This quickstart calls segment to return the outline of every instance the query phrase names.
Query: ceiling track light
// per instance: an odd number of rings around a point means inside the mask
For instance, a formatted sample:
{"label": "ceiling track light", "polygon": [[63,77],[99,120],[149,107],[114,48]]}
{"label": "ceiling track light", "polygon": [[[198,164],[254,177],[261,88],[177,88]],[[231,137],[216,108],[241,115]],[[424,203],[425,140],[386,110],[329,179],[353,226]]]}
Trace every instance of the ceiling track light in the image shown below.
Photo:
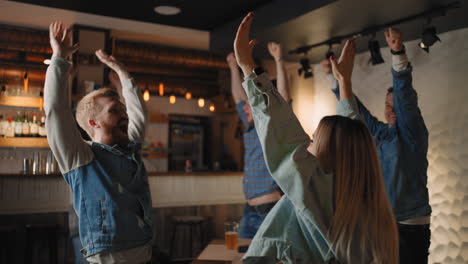
{"label": "ceiling track light", "polygon": [[373,34],[373,35],[369,41],[368,40],[368,45],[369,51],[371,56],[370,61],[372,64],[373,65],[381,64],[384,63],[384,60],[380,51],[380,45],[378,40],[375,40],[375,34]]}
{"label": "ceiling track light", "polygon": [[[309,45],[299,47],[293,50],[288,51],[288,54],[292,55],[295,54],[305,54],[312,49],[320,46],[334,44],[338,44],[347,39],[359,37],[366,36],[393,26],[399,25],[411,21],[427,18],[434,18],[438,17],[445,16],[449,10],[456,9],[462,7],[460,1],[454,1],[454,2],[441,6],[437,6],[420,13],[401,18],[384,24],[375,25],[370,28],[364,29],[363,30],[347,34],[333,37],[324,41]],[[422,40],[419,46],[427,52],[429,51],[429,47],[435,43],[440,40],[437,36],[434,27],[426,27],[425,31],[424,29]],[[376,45],[373,42],[372,45]]]}
{"label": "ceiling track light", "polygon": [[329,44],[329,46],[328,50],[325,55],[325,59],[327,59],[327,60],[331,58],[329,57],[335,57],[335,53],[333,52],[332,47],[333,44]]}
{"label": "ceiling track light", "polygon": [[[423,31],[421,41],[418,45],[419,47],[428,53],[429,53],[429,48],[433,45],[438,41],[441,42],[440,38],[437,36],[436,29],[434,26],[426,26],[424,30]],[[430,24],[430,20],[429,19],[428,25]]]}
{"label": "ceiling track light", "polygon": [[298,74],[300,77],[302,74],[305,79],[312,77],[313,77],[313,73],[311,69],[309,59],[306,57],[305,57],[300,60],[300,63],[301,67],[302,68],[298,69]]}

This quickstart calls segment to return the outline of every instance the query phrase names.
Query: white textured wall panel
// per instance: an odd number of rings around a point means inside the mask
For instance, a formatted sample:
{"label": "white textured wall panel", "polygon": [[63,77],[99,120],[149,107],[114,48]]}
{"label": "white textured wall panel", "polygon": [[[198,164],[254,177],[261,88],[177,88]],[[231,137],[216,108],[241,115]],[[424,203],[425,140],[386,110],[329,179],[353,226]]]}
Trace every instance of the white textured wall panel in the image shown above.
{"label": "white textured wall panel", "polygon": [[[431,203],[433,210],[431,221],[432,237],[430,251],[430,263],[468,263],[468,28],[439,34],[442,42],[434,45],[428,54],[417,47],[418,40],[405,43],[408,56],[414,68],[413,74],[414,86],[419,96],[419,104],[430,134],[429,138],[428,169],[428,185]],[[353,89],[371,112],[383,121],[384,103],[387,88],[393,85],[390,71],[391,59],[389,48],[381,50],[386,63],[374,66],[367,64],[370,56],[367,51],[356,56],[353,78]],[[334,114],[334,110],[330,111],[330,106],[334,107],[336,100],[323,92],[329,90],[320,67],[317,64],[314,68],[314,82],[297,80],[297,69],[291,69],[292,83],[293,107],[305,129],[310,136],[323,115]],[[312,113],[318,105],[322,106],[319,116]]]}

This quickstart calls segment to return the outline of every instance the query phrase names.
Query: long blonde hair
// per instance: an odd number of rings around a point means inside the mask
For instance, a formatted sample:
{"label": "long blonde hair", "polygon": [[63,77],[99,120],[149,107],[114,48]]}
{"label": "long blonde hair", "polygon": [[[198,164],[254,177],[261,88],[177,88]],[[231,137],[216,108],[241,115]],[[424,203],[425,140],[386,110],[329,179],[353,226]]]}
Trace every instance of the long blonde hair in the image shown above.
{"label": "long blonde hair", "polygon": [[387,263],[391,264],[398,263],[398,237],[396,221],[391,209],[384,186],[383,178],[374,142],[368,129],[361,121],[339,116],[327,116],[321,120],[315,133],[315,153],[323,169],[334,173],[334,213],[329,230],[329,236],[340,263]]}

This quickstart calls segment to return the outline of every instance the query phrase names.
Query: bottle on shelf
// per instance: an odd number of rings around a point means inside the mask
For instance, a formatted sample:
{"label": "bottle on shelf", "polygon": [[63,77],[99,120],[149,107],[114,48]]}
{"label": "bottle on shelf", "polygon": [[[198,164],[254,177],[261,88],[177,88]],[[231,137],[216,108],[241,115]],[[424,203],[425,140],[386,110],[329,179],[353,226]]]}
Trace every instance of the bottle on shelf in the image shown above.
{"label": "bottle on shelf", "polygon": [[33,137],[38,137],[39,135],[39,127],[37,121],[37,117],[35,113],[34,113],[32,118],[32,122],[30,124],[30,136]]}
{"label": "bottle on shelf", "polygon": [[5,136],[5,132],[6,126],[5,127],[4,123],[7,122],[4,118],[3,114],[0,114],[0,136]]}
{"label": "bottle on shelf", "polygon": [[6,96],[8,95],[6,87],[6,85],[2,85],[0,91],[0,96]]}
{"label": "bottle on shelf", "polygon": [[13,122],[12,117],[9,117],[8,120],[8,124],[5,131],[5,137],[15,137],[15,128],[14,123],[16,122]]}
{"label": "bottle on shelf", "polygon": [[14,131],[15,137],[22,137],[22,122],[19,110],[17,113],[17,117],[14,124]]}
{"label": "bottle on shelf", "polygon": [[42,114],[40,123],[39,128],[39,136],[42,137],[46,137],[47,135],[46,136],[45,120],[45,115],[43,115]]}
{"label": "bottle on shelf", "polygon": [[23,117],[22,128],[22,136],[25,137],[29,137],[30,135],[30,126],[26,112],[25,112]]}

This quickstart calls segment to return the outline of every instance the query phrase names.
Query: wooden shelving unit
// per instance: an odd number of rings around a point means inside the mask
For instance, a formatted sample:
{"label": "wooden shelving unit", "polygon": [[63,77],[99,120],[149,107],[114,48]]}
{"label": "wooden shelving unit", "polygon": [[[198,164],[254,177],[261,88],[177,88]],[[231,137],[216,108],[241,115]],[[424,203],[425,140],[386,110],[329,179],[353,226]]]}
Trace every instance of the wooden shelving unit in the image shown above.
{"label": "wooden shelving unit", "polygon": [[9,106],[20,107],[41,108],[42,108],[42,98],[38,97],[15,96],[1,96],[0,99],[0,105]]}
{"label": "wooden shelving unit", "polygon": [[9,138],[2,138],[4,137],[0,138],[0,147],[8,147],[29,148],[48,148],[49,146],[46,138],[25,137]]}

